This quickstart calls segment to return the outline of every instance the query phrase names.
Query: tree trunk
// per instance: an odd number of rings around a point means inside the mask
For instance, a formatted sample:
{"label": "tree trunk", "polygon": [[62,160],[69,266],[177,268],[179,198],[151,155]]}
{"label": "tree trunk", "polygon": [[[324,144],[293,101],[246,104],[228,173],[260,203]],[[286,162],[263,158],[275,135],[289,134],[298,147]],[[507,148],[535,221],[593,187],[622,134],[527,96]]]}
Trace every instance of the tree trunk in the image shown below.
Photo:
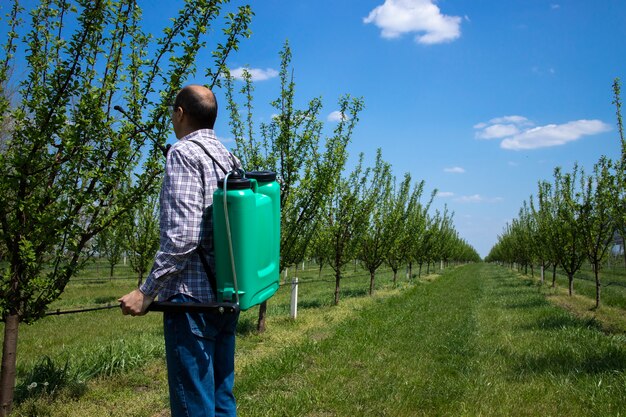
{"label": "tree trunk", "polygon": [[573,274],[569,274],[568,272],[568,288],[569,296],[572,296],[573,294],[574,287],[573,284],[574,278]]}
{"label": "tree trunk", "polygon": [[552,288],[555,288],[556,286],[556,265],[553,266],[552,279]]}
{"label": "tree trunk", "polygon": [[412,262],[409,262],[408,271],[408,280],[411,280],[412,276]]}
{"label": "tree trunk", "polygon": [[422,264],[420,261],[419,265],[418,274],[418,278],[421,278]]}
{"label": "tree trunk", "polygon": [[4,417],[10,414],[12,407],[14,393],[16,374],[16,359],[19,323],[19,316],[16,314],[9,314],[6,319],[5,324],[2,361],[0,373],[0,416]]}
{"label": "tree trunk", "polygon": [[393,272],[393,281],[394,287],[396,286],[397,282],[397,273],[398,269],[396,268],[392,268]]}
{"label": "tree trunk", "polygon": [[375,283],[375,271],[370,271],[370,281],[369,294],[370,296],[373,295],[374,291]]}
{"label": "tree trunk", "polygon": [[338,268],[335,274],[336,279],[336,283],[334,297],[334,305],[338,305],[339,301],[340,285],[340,279],[341,277],[339,268]]}
{"label": "tree trunk", "polygon": [[601,288],[601,285],[599,273],[599,262],[598,262],[594,264],[595,283],[596,287],[596,296],[595,309],[598,309],[600,306]]}
{"label": "tree trunk", "polygon": [[259,308],[259,312],[257,326],[257,331],[261,333],[263,333],[266,329],[266,317],[267,305],[267,301],[263,301],[260,305]]}

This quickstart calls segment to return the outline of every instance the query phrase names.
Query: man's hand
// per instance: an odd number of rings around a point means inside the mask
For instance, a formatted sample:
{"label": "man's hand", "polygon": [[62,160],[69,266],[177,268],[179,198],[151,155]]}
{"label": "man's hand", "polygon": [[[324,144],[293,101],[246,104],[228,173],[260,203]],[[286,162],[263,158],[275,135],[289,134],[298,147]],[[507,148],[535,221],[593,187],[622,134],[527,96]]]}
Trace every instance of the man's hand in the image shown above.
{"label": "man's hand", "polygon": [[123,314],[126,315],[139,316],[147,314],[147,309],[154,299],[144,294],[138,289],[137,289],[129,293],[118,299]]}

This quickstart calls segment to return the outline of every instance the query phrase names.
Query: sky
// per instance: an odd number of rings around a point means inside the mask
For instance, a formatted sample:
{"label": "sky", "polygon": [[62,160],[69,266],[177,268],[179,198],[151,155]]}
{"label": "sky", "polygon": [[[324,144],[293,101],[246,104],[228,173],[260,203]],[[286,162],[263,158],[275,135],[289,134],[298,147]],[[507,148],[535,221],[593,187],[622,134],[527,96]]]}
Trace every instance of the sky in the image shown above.
{"label": "sky", "polygon": [[[438,0],[329,0],[307,1],[266,0],[253,2],[252,36],[228,62],[231,71],[246,67],[256,74],[255,116],[261,121],[270,119],[273,110],[267,105],[279,92],[279,52],[286,39],[290,43],[297,98],[304,104],[313,97],[322,97],[328,128],[336,124],[337,99],[344,94],[363,98],[365,104],[349,148],[352,164],[361,151],[371,167],[378,147],[398,178],[409,172],[415,181],[425,180],[425,198],[435,189],[439,190],[432,207],[453,210],[456,231],[484,257],[488,254],[505,225],[517,216],[524,201],[537,194],[537,182],[552,179],[555,166],[570,171],[576,163],[590,173],[602,154],[615,159],[621,153],[611,86],[616,76],[626,81],[626,1],[544,0]],[[218,135],[228,141],[227,119],[218,128]]]}
{"label": "sky", "polygon": [[[268,104],[280,94],[279,53],[287,39],[291,47],[297,106],[303,108],[312,98],[320,97],[324,104],[325,131],[329,136],[337,121],[337,99],[346,94],[363,99],[365,105],[350,143],[349,171],[362,151],[366,164],[372,167],[378,147],[399,180],[408,172],[415,182],[425,180],[424,201],[434,189],[438,191],[432,209],[447,208],[454,213],[455,230],[482,256],[486,256],[507,223],[516,217],[524,201],[536,194],[538,181],[552,180],[555,166],[570,171],[576,162],[589,173],[602,155],[616,159],[620,152],[612,85],[616,76],[626,81],[626,0],[366,0],[250,0],[254,13],[251,38],[243,41],[237,53],[229,57],[228,66],[234,74],[246,66],[255,78],[255,123],[268,121],[276,111]],[[146,26],[163,26],[182,4],[182,0],[156,0],[142,3]],[[230,147],[234,147],[224,104],[215,132]],[[223,90],[215,92],[220,103],[226,103]],[[231,8],[247,2],[232,0]]]}

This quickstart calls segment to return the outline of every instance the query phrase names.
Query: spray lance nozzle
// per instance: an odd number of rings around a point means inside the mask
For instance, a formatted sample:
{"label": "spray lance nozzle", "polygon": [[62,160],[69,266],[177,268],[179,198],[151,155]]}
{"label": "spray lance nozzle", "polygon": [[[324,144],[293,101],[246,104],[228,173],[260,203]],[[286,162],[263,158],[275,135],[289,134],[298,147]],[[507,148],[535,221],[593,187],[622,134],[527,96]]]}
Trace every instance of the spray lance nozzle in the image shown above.
{"label": "spray lance nozzle", "polygon": [[164,157],[167,157],[167,154],[172,145],[168,144],[163,146],[148,130],[147,127],[142,125],[136,121],[133,117],[126,112],[125,109],[118,105],[112,107],[117,111],[121,113],[139,130],[137,131],[144,133],[153,143],[155,145],[160,149]]}

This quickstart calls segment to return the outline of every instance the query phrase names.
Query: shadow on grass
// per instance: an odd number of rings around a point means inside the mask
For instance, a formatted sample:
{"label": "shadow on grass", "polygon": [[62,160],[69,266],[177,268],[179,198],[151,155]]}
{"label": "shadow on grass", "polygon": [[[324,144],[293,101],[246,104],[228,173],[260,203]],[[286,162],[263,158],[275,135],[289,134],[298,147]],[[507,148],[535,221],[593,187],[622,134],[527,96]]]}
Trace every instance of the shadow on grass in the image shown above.
{"label": "shadow on grass", "polygon": [[323,303],[322,301],[318,300],[304,300],[298,302],[298,309],[312,309],[319,308],[330,305],[329,303]]}
{"label": "shadow on grass", "polygon": [[557,315],[551,315],[540,318],[530,324],[520,327],[525,330],[561,330],[579,328],[584,328],[591,329],[603,332],[602,324],[594,318],[577,318],[577,317],[565,314],[561,314]]}
{"label": "shadow on grass", "polygon": [[360,289],[349,289],[341,290],[340,297],[341,298],[346,298],[361,297],[365,296],[369,294],[367,289],[363,288],[358,288]]}
{"label": "shadow on grass", "polygon": [[257,328],[257,324],[255,318],[241,318],[238,322],[236,331],[237,335],[243,336],[252,334],[256,332]]}
{"label": "shadow on grass", "polygon": [[514,375],[533,374],[551,374],[564,375],[585,373],[583,374],[618,373],[626,371],[626,351],[624,347],[610,346],[601,351],[578,354],[571,349],[567,348],[561,350],[534,354],[510,355],[508,360],[513,364],[512,371]]}

